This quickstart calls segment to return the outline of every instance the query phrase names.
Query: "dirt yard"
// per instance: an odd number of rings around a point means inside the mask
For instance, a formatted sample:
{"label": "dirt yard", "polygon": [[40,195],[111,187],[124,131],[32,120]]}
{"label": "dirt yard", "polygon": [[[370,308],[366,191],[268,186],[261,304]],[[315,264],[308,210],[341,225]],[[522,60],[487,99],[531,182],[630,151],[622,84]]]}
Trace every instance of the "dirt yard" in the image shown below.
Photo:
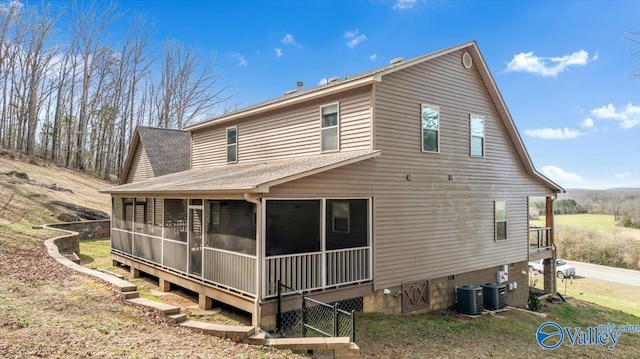
{"label": "dirt yard", "polygon": [[129,305],[117,297],[111,289],[103,283],[75,272],[62,266],[47,255],[42,241],[56,234],[48,231],[32,229],[32,225],[55,221],[59,214],[46,204],[52,201],[64,201],[109,213],[109,197],[97,193],[98,189],[111,186],[112,184],[57,167],[14,160],[0,155],[0,358],[208,358],[302,358],[294,353],[273,350],[268,348],[243,344],[195,333],[169,323],[152,312]]}

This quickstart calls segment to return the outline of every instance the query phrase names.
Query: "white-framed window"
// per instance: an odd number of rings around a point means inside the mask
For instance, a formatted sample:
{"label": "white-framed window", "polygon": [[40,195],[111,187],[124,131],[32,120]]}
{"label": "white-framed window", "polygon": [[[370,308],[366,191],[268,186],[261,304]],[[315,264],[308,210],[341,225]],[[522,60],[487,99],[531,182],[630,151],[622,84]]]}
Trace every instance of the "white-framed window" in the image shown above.
{"label": "white-framed window", "polygon": [[495,201],[494,205],[495,213],[495,240],[506,240],[508,236],[507,229],[507,201]]}
{"label": "white-framed window", "polygon": [[337,102],[333,104],[325,105],[320,108],[321,118],[321,152],[339,151],[339,106]]}
{"label": "white-framed window", "polygon": [[231,127],[226,129],[227,156],[227,163],[237,163],[237,127]]}
{"label": "white-framed window", "polygon": [[350,233],[350,203],[345,201],[346,202],[340,202],[336,201],[332,203],[332,228],[333,232],[344,233]]}
{"label": "white-framed window", "polygon": [[439,109],[438,107],[426,104],[421,104],[421,118],[422,140],[422,152],[439,152]]}
{"label": "white-framed window", "polygon": [[470,155],[473,157],[485,157],[485,120],[483,116],[473,115],[475,114],[470,114]]}

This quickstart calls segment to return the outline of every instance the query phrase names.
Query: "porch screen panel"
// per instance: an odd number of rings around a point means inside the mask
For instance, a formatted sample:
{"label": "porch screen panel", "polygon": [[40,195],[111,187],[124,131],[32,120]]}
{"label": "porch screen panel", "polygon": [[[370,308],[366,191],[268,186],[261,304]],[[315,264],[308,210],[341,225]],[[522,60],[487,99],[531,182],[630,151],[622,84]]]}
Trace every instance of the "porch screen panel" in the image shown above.
{"label": "porch screen panel", "polygon": [[364,199],[350,200],[327,200],[326,207],[326,250],[333,250],[362,247],[368,246],[368,200]]}
{"label": "porch screen panel", "polygon": [[112,223],[113,228],[124,229],[124,222],[123,224],[124,217],[124,213],[123,198],[116,197],[114,198],[113,199],[113,225]]}
{"label": "porch screen panel", "polygon": [[147,198],[135,198],[135,217],[134,232],[141,233],[147,233],[147,218],[148,214],[147,207]]}
{"label": "porch screen panel", "polygon": [[209,200],[206,205],[208,209],[206,247],[236,252],[251,255],[256,255],[256,222],[255,217],[256,215],[255,204],[239,200],[213,201]]}
{"label": "porch screen panel", "polygon": [[149,227],[149,234],[159,237],[163,236],[162,235],[162,227],[163,205],[163,199],[153,198],[147,198],[148,203],[152,204],[149,213],[151,213],[150,218],[151,224]]}
{"label": "porch screen panel", "polygon": [[181,199],[164,199],[164,225],[165,229],[164,238],[185,242],[187,241],[187,200]]}
{"label": "porch screen panel", "polygon": [[318,200],[268,200],[266,206],[266,256],[272,256],[301,253],[317,252],[321,250],[320,241],[320,212],[321,202]]}
{"label": "porch screen panel", "polygon": [[131,198],[125,198],[123,199],[124,211],[124,221],[122,229],[128,230],[132,230],[133,223],[134,219],[133,216],[134,212],[133,203],[133,199]]}

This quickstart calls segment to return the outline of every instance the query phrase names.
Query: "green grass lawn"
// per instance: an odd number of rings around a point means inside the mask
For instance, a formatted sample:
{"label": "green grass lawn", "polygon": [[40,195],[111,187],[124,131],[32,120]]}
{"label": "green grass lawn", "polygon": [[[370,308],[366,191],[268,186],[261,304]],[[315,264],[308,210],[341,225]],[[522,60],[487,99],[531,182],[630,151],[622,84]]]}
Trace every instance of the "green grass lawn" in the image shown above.
{"label": "green grass lawn", "polygon": [[640,345],[640,333],[623,333],[616,347],[612,351],[603,346],[574,346],[566,342],[553,351],[542,349],[536,341],[536,331],[542,323],[553,321],[564,327],[587,327],[610,323],[617,325],[622,324],[640,324],[638,317],[622,312],[605,308],[586,302],[571,300],[567,303],[555,304],[543,303],[542,311],[548,315],[545,319],[528,313],[512,310],[472,319],[452,311],[408,316],[396,315],[387,315],[376,313],[358,315],[356,342],[361,348],[363,358],[402,358],[439,357],[482,358],[488,357],[503,358],[533,358],[538,357],[579,358],[589,358],[612,357],[617,358],[638,357],[637,349]]}
{"label": "green grass lawn", "polygon": [[110,270],[116,268],[111,266],[110,251],[110,240],[107,238],[99,238],[95,239],[83,239],[79,241],[80,249],[80,259],[83,266],[94,269],[99,268]]}
{"label": "green grass lawn", "polygon": [[[596,214],[567,214],[563,215],[555,215],[554,217],[555,225],[560,225],[582,227],[608,231],[621,231],[623,227],[617,227],[615,224],[615,220],[613,215]],[[539,220],[531,220],[530,225],[532,226],[545,227],[545,216],[541,216]]]}

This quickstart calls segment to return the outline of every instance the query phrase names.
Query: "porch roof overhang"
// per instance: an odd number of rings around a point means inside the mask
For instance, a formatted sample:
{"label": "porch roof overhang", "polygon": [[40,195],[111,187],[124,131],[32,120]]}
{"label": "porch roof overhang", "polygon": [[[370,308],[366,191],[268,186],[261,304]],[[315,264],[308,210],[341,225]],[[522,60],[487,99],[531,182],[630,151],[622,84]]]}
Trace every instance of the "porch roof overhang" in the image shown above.
{"label": "porch roof overhang", "polygon": [[270,187],[375,157],[379,155],[381,151],[351,151],[300,157],[232,164],[193,169],[102,190],[99,192],[114,195],[150,195],[160,197],[174,195],[260,193],[268,193]]}

